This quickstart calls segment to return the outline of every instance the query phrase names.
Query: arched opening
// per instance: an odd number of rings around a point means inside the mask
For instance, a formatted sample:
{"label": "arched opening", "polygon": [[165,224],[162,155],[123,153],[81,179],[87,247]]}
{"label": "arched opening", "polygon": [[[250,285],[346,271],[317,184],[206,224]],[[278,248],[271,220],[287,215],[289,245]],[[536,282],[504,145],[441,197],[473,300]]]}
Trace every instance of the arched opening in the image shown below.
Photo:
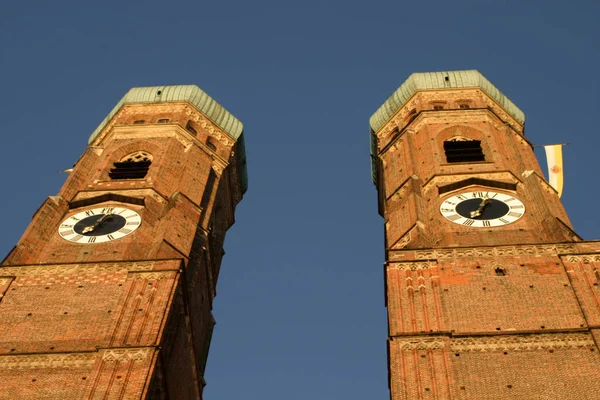
{"label": "arched opening", "polygon": [[486,161],[481,146],[481,141],[475,140],[460,136],[456,136],[444,142],[444,149],[446,156],[447,163],[472,162]]}
{"label": "arched opening", "polygon": [[109,173],[109,177],[114,180],[133,179],[143,179],[147,174],[152,161],[152,155],[144,151],[137,151],[122,158],[119,162],[115,162]]}

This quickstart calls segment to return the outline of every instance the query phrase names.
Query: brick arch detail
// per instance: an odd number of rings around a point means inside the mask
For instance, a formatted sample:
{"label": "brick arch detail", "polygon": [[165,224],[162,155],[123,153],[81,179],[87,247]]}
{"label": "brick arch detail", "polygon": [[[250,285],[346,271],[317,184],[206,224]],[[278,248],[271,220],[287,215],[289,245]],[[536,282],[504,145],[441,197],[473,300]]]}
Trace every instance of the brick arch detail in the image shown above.
{"label": "brick arch detail", "polygon": [[141,151],[149,153],[153,158],[153,162],[157,161],[161,152],[161,147],[151,142],[142,141],[138,143],[134,143],[126,144],[116,149],[112,153],[112,158],[111,162],[114,162],[122,160],[125,157],[136,152]]}
{"label": "brick arch detail", "polygon": [[101,172],[102,180],[109,180],[109,172],[112,167],[114,162],[118,162],[128,155],[141,151],[148,153],[152,156],[152,163],[156,163],[161,158],[162,154],[161,147],[148,141],[140,141],[140,142],[125,144],[111,151],[109,158],[106,162],[104,170]]}
{"label": "brick arch detail", "polygon": [[439,151],[443,153],[444,151],[444,142],[455,137],[463,137],[472,140],[476,140],[480,141],[481,147],[486,161],[493,161],[494,157],[492,149],[494,147],[490,145],[489,139],[481,130],[462,125],[451,125],[453,126],[442,128],[437,134],[438,139],[437,142],[439,147]]}
{"label": "brick arch detail", "polygon": [[453,125],[453,126],[442,128],[437,134],[441,142],[447,141],[447,140],[457,136],[466,137],[472,140],[480,140],[483,144],[485,141],[485,134],[480,130],[462,125]]}

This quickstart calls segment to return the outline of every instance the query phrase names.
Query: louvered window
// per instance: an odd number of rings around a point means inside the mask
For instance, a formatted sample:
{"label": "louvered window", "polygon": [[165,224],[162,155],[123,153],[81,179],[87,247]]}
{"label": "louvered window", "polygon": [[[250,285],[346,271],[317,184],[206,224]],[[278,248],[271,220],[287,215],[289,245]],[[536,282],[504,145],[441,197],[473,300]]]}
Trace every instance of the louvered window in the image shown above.
{"label": "louvered window", "polygon": [[477,140],[449,140],[443,143],[447,161],[449,163],[469,162],[486,161],[481,147],[481,142]]}
{"label": "louvered window", "polygon": [[125,157],[119,162],[115,162],[109,173],[109,177],[114,180],[135,179],[143,179],[147,174],[153,158],[146,152],[139,151]]}

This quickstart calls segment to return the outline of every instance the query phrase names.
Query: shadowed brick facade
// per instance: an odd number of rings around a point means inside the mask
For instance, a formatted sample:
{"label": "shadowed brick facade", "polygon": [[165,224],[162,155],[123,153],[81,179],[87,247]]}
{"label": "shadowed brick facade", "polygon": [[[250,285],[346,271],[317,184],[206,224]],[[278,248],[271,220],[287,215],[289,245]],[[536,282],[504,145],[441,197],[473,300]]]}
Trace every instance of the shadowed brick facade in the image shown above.
{"label": "shadowed brick facade", "polygon": [[[234,211],[246,188],[245,158],[241,123],[195,86],[132,88],[92,135],[89,146],[78,161],[58,195],[49,197],[39,209],[21,239],[0,266],[0,399],[201,399],[204,382],[203,376],[214,322],[211,311],[223,251],[222,247],[226,230],[234,223]],[[102,243],[73,243],[59,236],[58,228],[65,219],[79,212],[99,207],[125,207],[138,213],[142,221],[137,230],[122,238]],[[108,175],[116,163],[139,151],[151,158],[151,164],[144,178],[114,180]]]}
{"label": "shadowed brick facade", "polygon": [[[531,145],[524,136],[524,114],[476,70],[413,74],[371,118],[373,177],[378,191],[379,209],[385,221],[385,280],[389,327],[388,350],[391,399],[597,399],[600,395],[600,242],[584,241],[574,232],[556,192],[544,179]],[[440,206],[450,196],[474,191],[505,193],[519,199],[525,206],[525,214],[515,222],[496,227],[476,227],[453,223],[441,215]],[[473,162],[448,162],[443,143],[453,139],[480,141],[485,160]]]}

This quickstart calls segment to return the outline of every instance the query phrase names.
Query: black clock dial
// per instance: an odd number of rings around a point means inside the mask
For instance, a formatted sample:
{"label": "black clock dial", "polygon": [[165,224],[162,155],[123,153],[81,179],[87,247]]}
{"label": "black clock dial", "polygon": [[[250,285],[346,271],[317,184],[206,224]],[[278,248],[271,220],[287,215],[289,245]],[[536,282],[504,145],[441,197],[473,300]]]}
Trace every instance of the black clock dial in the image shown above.
{"label": "black clock dial", "polygon": [[[473,198],[460,202],[456,207],[456,212],[466,218],[477,220],[489,220],[502,217],[509,213],[510,209],[508,205],[501,201],[493,199],[487,199],[484,205],[482,206],[482,198]],[[478,210],[481,212],[478,216],[471,216],[471,213]]]}
{"label": "black clock dial", "polygon": [[[99,236],[109,234],[119,230],[125,226],[127,222],[125,218],[119,215],[109,214],[100,214],[98,215],[92,215],[81,220],[74,225],[73,230],[77,233],[86,236]],[[90,228],[93,227],[93,230]]]}

